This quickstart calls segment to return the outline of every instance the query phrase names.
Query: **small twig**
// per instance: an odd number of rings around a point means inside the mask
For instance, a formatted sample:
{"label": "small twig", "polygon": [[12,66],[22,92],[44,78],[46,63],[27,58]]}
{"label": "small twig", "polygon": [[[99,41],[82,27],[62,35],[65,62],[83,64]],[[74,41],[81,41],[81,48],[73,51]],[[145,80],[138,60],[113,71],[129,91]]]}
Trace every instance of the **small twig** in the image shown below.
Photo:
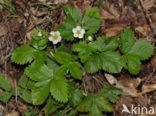
{"label": "small twig", "polygon": [[4,57],[1,59],[0,58],[0,63],[10,57],[12,53],[10,53]]}

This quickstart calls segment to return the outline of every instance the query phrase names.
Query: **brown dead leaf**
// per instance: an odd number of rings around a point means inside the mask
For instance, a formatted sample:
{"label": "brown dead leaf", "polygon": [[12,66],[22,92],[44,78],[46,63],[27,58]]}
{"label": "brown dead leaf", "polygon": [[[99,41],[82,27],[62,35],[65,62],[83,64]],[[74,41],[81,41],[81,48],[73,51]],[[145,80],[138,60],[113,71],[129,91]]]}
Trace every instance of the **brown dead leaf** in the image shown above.
{"label": "brown dead leaf", "polygon": [[155,7],[156,3],[156,1],[154,0],[144,0],[143,3],[144,8],[147,10],[148,10],[153,7]]}
{"label": "brown dead leaf", "polygon": [[144,84],[142,87],[142,92],[139,94],[149,93],[147,92],[155,91],[156,89],[156,84]]}
{"label": "brown dead leaf", "polygon": [[135,31],[140,33],[144,36],[148,36],[148,35],[151,31],[151,30],[148,24],[144,24],[144,25],[139,26],[135,28]]}
{"label": "brown dead leaf", "polygon": [[69,0],[54,0],[54,4],[66,4],[68,1]]}
{"label": "brown dead leaf", "polygon": [[43,8],[45,9],[41,9],[39,10],[34,7],[33,7],[30,9],[33,15],[37,17],[41,17],[47,14],[48,13],[48,9]]}
{"label": "brown dead leaf", "polygon": [[104,74],[107,80],[111,85],[115,85],[117,82],[117,80],[113,75],[105,73],[106,74]]}
{"label": "brown dead leaf", "polygon": [[0,37],[1,37],[7,34],[8,30],[6,26],[4,25],[0,25]]}
{"label": "brown dead leaf", "polygon": [[20,115],[19,112],[18,112],[14,110],[10,113],[5,114],[5,116],[19,116]]}
{"label": "brown dead leaf", "polygon": [[156,56],[152,58],[151,62],[153,67],[155,67],[156,65]]}
{"label": "brown dead leaf", "polygon": [[116,36],[122,32],[120,31],[124,31],[123,30],[127,25],[123,23],[116,23],[110,26],[110,27],[105,30],[106,36],[107,37]]}

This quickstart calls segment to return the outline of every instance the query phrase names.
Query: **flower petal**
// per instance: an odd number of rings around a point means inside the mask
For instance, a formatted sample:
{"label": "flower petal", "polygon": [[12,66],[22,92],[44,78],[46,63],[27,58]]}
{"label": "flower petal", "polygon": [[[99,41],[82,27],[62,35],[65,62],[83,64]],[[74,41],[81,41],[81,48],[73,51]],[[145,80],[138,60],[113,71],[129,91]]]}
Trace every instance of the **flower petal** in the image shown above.
{"label": "flower petal", "polygon": [[53,41],[53,37],[49,37],[49,39],[48,37],[49,41]]}
{"label": "flower petal", "polygon": [[50,35],[54,35],[56,33],[54,32],[50,32]]}
{"label": "flower petal", "polygon": [[61,40],[61,36],[59,36],[58,39],[59,43]]}
{"label": "flower petal", "polygon": [[78,36],[81,40],[83,38],[84,34],[79,34]]}
{"label": "flower petal", "polygon": [[58,42],[58,40],[53,40],[53,44],[57,44]]}
{"label": "flower petal", "polygon": [[74,33],[76,33],[77,29],[75,28],[73,28],[72,31]]}
{"label": "flower petal", "polygon": [[78,34],[74,33],[74,37],[78,37]]}
{"label": "flower petal", "polygon": [[59,36],[60,36],[60,32],[58,31],[54,32]]}
{"label": "flower petal", "polygon": [[84,35],[85,31],[84,29],[83,29],[81,29],[81,33],[83,33]]}
{"label": "flower petal", "polygon": [[77,30],[81,30],[81,27],[79,26],[76,27]]}

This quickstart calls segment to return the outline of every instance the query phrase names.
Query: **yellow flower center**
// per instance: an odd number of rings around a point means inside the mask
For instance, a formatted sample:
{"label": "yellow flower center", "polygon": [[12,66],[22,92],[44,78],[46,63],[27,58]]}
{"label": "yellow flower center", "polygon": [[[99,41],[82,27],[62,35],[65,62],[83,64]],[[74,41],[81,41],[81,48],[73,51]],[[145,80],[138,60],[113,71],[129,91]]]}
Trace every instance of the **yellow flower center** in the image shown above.
{"label": "yellow flower center", "polygon": [[81,30],[77,30],[76,33],[76,34],[80,35],[78,34],[81,34]]}
{"label": "yellow flower center", "polygon": [[57,40],[58,39],[58,35],[56,34],[55,34],[52,36],[54,40]]}

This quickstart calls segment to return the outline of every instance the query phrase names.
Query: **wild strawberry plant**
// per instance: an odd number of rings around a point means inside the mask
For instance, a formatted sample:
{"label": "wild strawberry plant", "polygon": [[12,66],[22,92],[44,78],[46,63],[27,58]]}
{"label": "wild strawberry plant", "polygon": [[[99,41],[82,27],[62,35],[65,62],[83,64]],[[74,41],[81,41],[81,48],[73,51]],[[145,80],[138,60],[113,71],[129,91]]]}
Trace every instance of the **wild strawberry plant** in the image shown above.
{"label": "wild strawberry plant", "polygon": [[[18,90],[18,94],[14,90],[14,94],[19,96],[26,102],[33,105],[38,105],[45,104],[45,115],[49,115],[53,113],[56,115],[63,115],[67,114],[70,116],[75,115],[79,112],[89,112],[90,116],[102,116],[102,112],[105,111],[111,112],[113,109],[110,102],[114,103],[118,100],[118,95],[122,94],[122,90],[118,88],[112,87],[108,87],[104,86],[98,93],[94,94],[88,94],[83,92],[75,86],[76,80],[82,80],[84,73],[92,74],[98,72],[99,70],[103,70],[110,73],[120,73],[123,67],[127,70],[132,74],[138,74],[140,70],[141,64],[140,60],[145,60],[151,57],[153,53],[153,46],[149,42],[145,41],[140,41],[136,42],[135,35],[131,29],[125,29],[121,34],[120,43],[115,36],[107,38],[104,36],[96,37],[95,35],[99,29],[102,21],[97,7],[93,7],[87,11],[83,18],[79,9],[75,8],[71,6],[66,6],[65,8],[66,16],[66,21],[62,24],[57,27],[54,31],[49,34],[40,28],[33,33],[31,42],[16,49],[12,54],[11,60],[15,63],[20,65],[29,64],[25,69],[25,74],[21,78],[16,89]],[[65,47],[61,42],[61,40],[65,40],[66,44],[72,45],[72,48]],[[117,52],[118,48],[120,49],[121,53]],[[3,87],[0,82],[0,87],[4,88]],[[63,107],[63,110],[59,109]]]}

